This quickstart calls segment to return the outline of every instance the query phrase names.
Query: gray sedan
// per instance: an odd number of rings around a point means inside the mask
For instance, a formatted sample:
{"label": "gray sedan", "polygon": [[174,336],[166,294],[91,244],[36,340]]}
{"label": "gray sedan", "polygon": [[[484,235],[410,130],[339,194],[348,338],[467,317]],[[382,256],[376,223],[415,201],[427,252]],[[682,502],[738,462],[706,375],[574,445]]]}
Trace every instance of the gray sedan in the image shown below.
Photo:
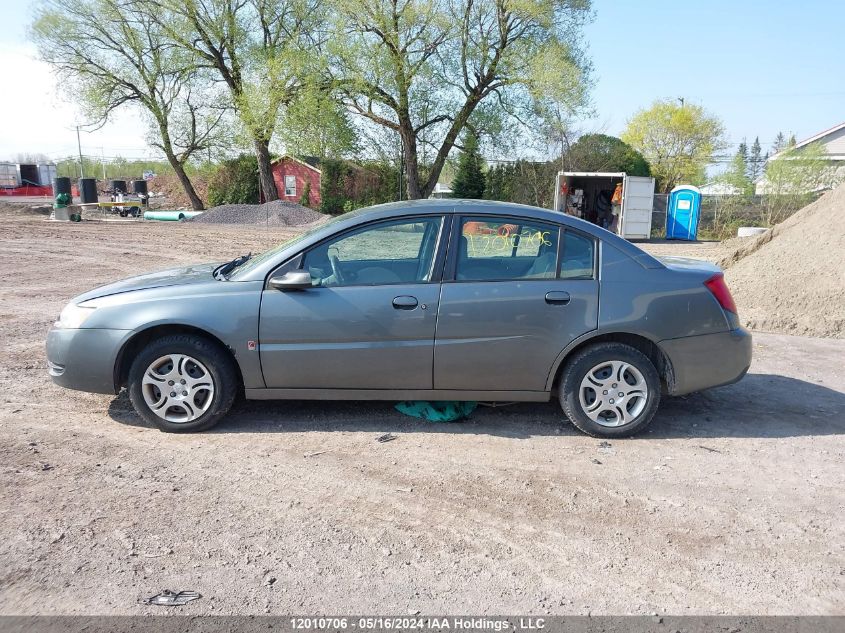
{"label": "gray sedan", "polygon": [[568,420],[587,434],[604,437],[625,437],[643,429],[655,415],[662,394],[678,395],[738,381],[751,363],[751,337],[739,324],[734,303],[717,266],[694,260],[652,257],[624,239],[584,221],[539,208],[483,201],[431,200],[382,205],[347,214],[260,255],[239,257],[229,262],[178,268],[135,277],[92,290],[70,301],[46,339],[49,373],[60,386],[97,393],[117,393],[125,386],[138,414],[164,431],[197,431],[210,428],[224,417],[239,394],[251,399],[547,401],[556,395]]}

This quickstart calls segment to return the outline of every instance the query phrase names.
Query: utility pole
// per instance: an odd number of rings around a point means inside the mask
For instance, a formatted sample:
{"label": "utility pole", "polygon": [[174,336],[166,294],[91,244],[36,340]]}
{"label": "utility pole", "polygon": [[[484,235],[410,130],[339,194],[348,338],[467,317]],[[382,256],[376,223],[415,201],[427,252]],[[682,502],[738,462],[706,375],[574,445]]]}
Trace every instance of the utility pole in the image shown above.
{"label": "utility pole", "polygon": [[81,144],[79,128],[77,124],[76,129],[78,144],[79,161],[80,169],[80,178],[84,178],[83,163],[81,148]]}
{"label": "utility pole", "polygon": [[681,107],[683,108],[685,104],[685,98],[683,97],[678,97],[677,99],[680,103]]}
{"label": "utility pole", "polygon": [[101,145],[101,157],[103,174],[103,178],[104,182],[107,178],[106,173],[106,166],[104,154],[104,149]]}

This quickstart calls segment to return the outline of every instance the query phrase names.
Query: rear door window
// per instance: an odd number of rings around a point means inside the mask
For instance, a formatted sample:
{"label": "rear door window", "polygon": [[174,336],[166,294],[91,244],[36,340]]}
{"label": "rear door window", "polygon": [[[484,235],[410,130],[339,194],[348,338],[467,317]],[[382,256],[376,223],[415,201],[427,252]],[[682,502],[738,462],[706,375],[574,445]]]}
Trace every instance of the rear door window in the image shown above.
{"label": "rear door window", "polygon": [[564,231],[560,278],[565,279],[594,279],[595,240],[572,231]]}
{"label": "rear door window", "polygon": [[547,279],[556,277],[559,230],[556,226],[529,220],[487,217],[464,217],[461,222],[456,267],[456,280],[477,281],[525,279]]}

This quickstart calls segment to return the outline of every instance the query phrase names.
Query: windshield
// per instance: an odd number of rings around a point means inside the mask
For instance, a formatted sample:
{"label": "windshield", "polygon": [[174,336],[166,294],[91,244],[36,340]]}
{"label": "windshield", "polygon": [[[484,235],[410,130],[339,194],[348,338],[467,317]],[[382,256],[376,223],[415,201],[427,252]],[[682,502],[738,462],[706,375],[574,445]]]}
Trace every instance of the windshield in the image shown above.
{"label": "windshield", "polygon": [[331,225],[349,216],[340,215],[334,218],[296,236],[270,249],[252,257],[248,260],[236,268],[229,274],[228,279],[232,280],[236,280],[263,263],[273,258],[283,250],[294,244]]}

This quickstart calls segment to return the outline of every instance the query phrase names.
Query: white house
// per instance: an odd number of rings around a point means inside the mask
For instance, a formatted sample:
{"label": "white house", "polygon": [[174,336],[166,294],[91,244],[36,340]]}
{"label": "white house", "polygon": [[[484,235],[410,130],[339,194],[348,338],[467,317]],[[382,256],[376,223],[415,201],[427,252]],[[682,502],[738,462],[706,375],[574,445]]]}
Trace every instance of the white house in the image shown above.
{"label": "white house", "polygon": [[702,196],[726,196],[739,195],[743,192],[739,188],[731,184],[716,180],[702,185],[699,189]]}
{"label": "white house", "polygon": [[[845,122],[823,131],[796,144],[793,149],[799,149],[813,143],[819,143],[823,149],[834,170],[833,171],[835,181],[842,181],[845,177]],[[757,182],[755,190],[758,195],[767,193],[767,183],[765,177]],[[782,159],[783,150],[769,157],[768,161]]]}

